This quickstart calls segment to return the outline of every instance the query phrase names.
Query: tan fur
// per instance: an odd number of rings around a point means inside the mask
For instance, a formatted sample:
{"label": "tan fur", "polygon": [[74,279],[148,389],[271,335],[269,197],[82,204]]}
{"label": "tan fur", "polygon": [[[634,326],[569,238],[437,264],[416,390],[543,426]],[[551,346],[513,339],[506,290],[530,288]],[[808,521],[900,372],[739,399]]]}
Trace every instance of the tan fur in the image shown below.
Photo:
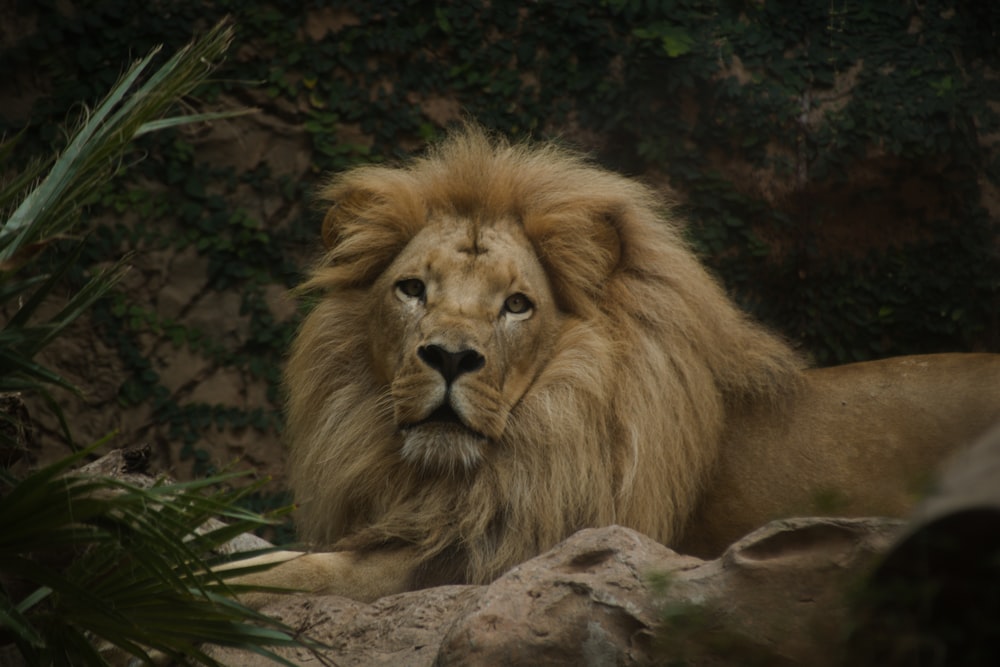
{"label": "tan fur", "polygon": [[854,516],[877,515],[902,516],[931,488],[937,466],[956,449],[974,441],[1000,420],[1000,354],[940,354],[896,358],[807,371],[799,390],[785,403],[772,410],[751,404],[731,412],[718,455],[718,464],[679,550],[704,557],[714,556],[733,540],[772,519],[793,516],[824,515]]}
{"label": "tan fur", "polygon": [[[849,464],[828,479],[810,467],[814,452],[842,435],[830,419],[814,419],[806,413],[822,409],[827,380],[808,372],[787,345],[740,312],[690,252],[668,211],[649,189],[552,146],[514,146],[469,127],[402,169],[369,165],[338,176],[322,193],[331,206],[322,229],[328,251],[304,287],[320,294],[294,345],[288,367],[290,474],[303,539],[355,555],[313,554],[312,574],[286,573],[284,580],[368,599],[404,588],[446,582],[484,583],[584,527],[620,524],[642,531],[669,545],[681,544],[686,531],[691,548],[709,552],[774,514],[810,511],[809,499],[831,481],[853,487],[880,483],[871,473]],[[411,574],[405,585],[396,577],[373,592],[333,581],[349,559],[372,553],[394,554]],[[450,388],[425,359],[428,347],[478,350],[483,364],[456,379]],[[794,466],[782,453],[798,434],[767,437],[800,417],[811,440]],[[446,399],[463,424],[423,421]],[[534,304],[528,315],[504,310],[505,298],[523,292]],[[879,432],[878,409],[847,429],[850,434]],[[427,287],[425,301],[409,296],[400,281],[417,278]],[[841,466],[844,458],[827,450],[823,465]],[[987,399],[996,418],[1000,398],[994,390]],[[860,499],[851,508],[866,513],[874,509]],[[992,382],[1000,376],[1000,366],[990,357]],[[321,586],[324,568],[332,580]]]}

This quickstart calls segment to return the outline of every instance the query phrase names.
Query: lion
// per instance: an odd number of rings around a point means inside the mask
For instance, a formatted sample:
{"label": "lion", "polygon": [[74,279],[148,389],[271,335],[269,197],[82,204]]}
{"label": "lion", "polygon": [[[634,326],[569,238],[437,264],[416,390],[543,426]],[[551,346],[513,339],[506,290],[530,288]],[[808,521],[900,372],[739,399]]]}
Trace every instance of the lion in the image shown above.
{"label": "lion", "polygon": [[301,538],[329,552],[283,552],[267,558],[283,563],[264,575],[268,583],[371,601],[384,595],[447,583],[483,584],[584,528],[619,524],[638,530],[679,551],[708,558],[771,518],[808,514],[902,514],[912,505],[938,461],[1000,419],[1000,355],[923,355],[811,371],[790,345],[739,310],[686,244],[677,221],[653,190],[555,145],[510,143],[469,124],[408,165],[359,167],[337,176],[320,194],[329,207],[321,228],[326,252],[302,288],[319,296],[293,344],[287,368],[289,469]]}

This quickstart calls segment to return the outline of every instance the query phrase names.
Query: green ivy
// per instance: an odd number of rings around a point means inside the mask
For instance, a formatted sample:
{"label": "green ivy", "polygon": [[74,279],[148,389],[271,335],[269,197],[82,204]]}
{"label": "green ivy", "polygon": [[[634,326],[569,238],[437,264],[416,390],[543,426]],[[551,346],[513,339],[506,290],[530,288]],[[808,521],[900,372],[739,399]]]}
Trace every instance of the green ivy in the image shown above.
{"label": "green ivy", "polygon": [[[743,305],[825,363],[937,350],[1000,349],[1000,256],[997,252],[997,221],[983,209],[984,187],[1000,185],[997,48],[1000,38],[1000,4],[936,0],[887,3],[816,0],[795,3],[661,0],[553,0],[531,3],[397,0],[374,3],[277,0],[269,2],[166,0],[149,5],[125,0],[37,1],[17,10],[40,19],[34,31],[0,54],[0,68],[52,84],[33,107],[18,160],[59,143],[55,128],[81,99],[93,99],[116,78],[124,62],[158,42],[174,48],[227,12],[235,16],[239,34],[229,64],[200,95],[202,102],[228,96],[302,128],[310,139],[311,176],[300,181],[274,174],[266,163],[245,174],[206,163],[180,132],[150,135],[133,178],[96,193],[90,215],[109,221],[129,215],[143,224],[111,223],[91,238],[88,257],[96,264],[129,250],[193,249],[209,263],[211,291],[239,292],[250,333],[237,343],[185,326],[120,293],[94,313],[95,324],[129,369],[118,396],[123,405],[149,404],[197,470],[205,467],[199,444],[206,428],[280,430],[279,368],[295,323],[276,323],[264,299],[265,287],[294,285],[317,237],[318,218],[311,212],[281,224],[259,218],[239,201],[245,187],[294,203],[310,200],[318,177],[361,162],[397,159],[443,133],[436,115],[420,102],[444,100],[485,125],[518,138],[570,127],[601,139],[598,159],[629,174],[660,173],[677,189],[693,243]],[[223,366],[269,381],[271,409],[251,414],[226,405],[190,405],[173,399],[139,346],[138,336],[150,332]],[[788,186],[786,195],[768,198],[732,174],[738,164]],[[869,246],[830,249],[830,233],[847,226],[883,241]],[[937,204],[925,210],[907,207],[905,188],[929,189]],[[875,201],[885,218],[857,224],[853,216]],[[878,171],[870,188],[857,179],[863,170]],[[322,35],[315,17],[338,18]],[[0,117],[0,133],[22,129]]]}

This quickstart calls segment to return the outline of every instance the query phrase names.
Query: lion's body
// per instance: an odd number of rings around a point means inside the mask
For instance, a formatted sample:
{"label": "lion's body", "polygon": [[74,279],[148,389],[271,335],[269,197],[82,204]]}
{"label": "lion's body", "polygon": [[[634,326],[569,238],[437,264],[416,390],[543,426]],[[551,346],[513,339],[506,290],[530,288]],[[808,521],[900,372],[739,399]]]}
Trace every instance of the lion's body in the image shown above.
{"label": "lion's body", "polygon": [[717,467],[678,550],[700,556],[714,556],[735,539],[774,518],[822,515],[858,516],[875,515],[904,516],[929,487],[940,462],[960,446],[972,442],[1000,420],[1000,356],[985,354],[943,354],[897,358],[805,371],[803,385],[783,403],[770,410],[764,405],[732,413],[719,450]]}
{"label": "lion's body", "polygon": [[[492,141],[471,127],[406,168],[368,167],[350,171],[333,182],[323,194],[333,205],[323,225],[328,252],[307,285],[322,296],[304,324],[288,365],[290,474],[303,539],[351,554],[318,554],[285,580],[363,598],[438,582],[485,582],[585,527],[621,523],[671,545],[688,544],[707,553],[775,514],[811,512],[810,494],[840,491],[852,498],[851,511],[879,513],[878,498],[889,499],[887,511],[901,510],[882,479],[923,475],[950,449],[1000,412],[1000,363],[988,356],[970,365],[982,368],[976,408],[948,416],[953,402],[961,405],[966,362],[955,356],[933,382],[951,381],[947,402],[925,381],[910,401],[901,385],[870,402],[867,371],[808,371],[786,344],[741,313],[697,261],[648,189],[552,147],[525,148]],[[392,559],[384,584],[358,591],[351,577],[334,582],[346,563],[373,563],[375,557]],[[899,429],[920,410],[932,410],[931,428]],[[899,432],[901,440],[885,444],[879,435]]]}

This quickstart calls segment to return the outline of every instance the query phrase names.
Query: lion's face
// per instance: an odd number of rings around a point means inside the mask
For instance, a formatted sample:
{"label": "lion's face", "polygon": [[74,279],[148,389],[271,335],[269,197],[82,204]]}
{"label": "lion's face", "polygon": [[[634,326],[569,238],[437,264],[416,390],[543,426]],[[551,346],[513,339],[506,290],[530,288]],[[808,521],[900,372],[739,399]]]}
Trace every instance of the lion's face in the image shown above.
{"label": "lion's face", "polygon": [[377,307],[370,321],[371,354],[378,379],[390,386],[394,418],[403,442],[401,456],[410,462],[436,469],[472,468],[483,458],[485,449],[502,438],[511,413],[551,354],[553,334],[558,328],[559,316],[546,275],[521,227],[509,220],[477,225],[461,218],[447,217],[425,227],[407,245],[373,285]]}
{"label": "lion's face", "polygon": [[798,360],[785,344],[749,322],[700,264],[655,195],[643,185],[605,171],[554,146],[513,145],[468,126],[408,165],[359,167],[335,176],[320,194],[327,207],[321,233],[326,250],[303,289],[321,293],[295,341],[287,367],[289,468],[304,539],[367,552],[403,544],[416,547],[414,581],[484,583],[585,526],[623,524],[671,544],[701,502],[724,445],[731,458],[740,442],[725,442],[727,410],[765,402],[777,411],[799,382]]}

